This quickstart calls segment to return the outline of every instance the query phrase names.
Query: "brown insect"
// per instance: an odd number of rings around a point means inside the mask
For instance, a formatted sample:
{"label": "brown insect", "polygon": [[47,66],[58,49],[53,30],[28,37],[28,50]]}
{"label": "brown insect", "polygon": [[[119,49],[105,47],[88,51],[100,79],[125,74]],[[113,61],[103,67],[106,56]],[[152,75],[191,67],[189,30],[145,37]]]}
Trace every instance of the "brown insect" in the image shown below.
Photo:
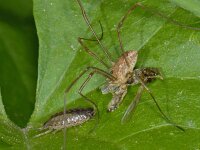
{"label": "brown insect", "polygon": [[[47,134],[51,132],[53,132],[55,133],[64,128],[68,128],[80,125],[84,123],[90,119],[95,115],[95,112],[93,108],[75,108],[77,109],[73,109],[66,111],[66,114],[64,115],[63,111],[54,115],[46,122],[44,124],[42,128],[39,129],[42,130],[48,130],[46,131],[35,136],[35,137],[39,137],[43,135]],[[65,121],[65,125],[64,123]]]}

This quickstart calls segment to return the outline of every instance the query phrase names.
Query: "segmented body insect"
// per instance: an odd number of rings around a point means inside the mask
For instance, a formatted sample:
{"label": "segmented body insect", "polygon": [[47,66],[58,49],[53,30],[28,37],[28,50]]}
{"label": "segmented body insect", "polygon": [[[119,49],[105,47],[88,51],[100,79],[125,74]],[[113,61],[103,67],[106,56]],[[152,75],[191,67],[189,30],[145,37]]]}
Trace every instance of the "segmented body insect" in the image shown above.
{"label": "segmented body insect", "polygon": [[[34,137],[38,137],[46,134],[52,132],[56,132],[66,127],[67,128],[68,128],[80,125],[92,118],[95,114],[95,112],[93,108],[75,108],[77,109],[72,109],[67,111],[65,115],[64,115],[63,111],[54,115],[46,122],[44,124],[42,128],[39,129],[42,130],[48,130],[45,132],[37,135]],[[64,123],[65,121],[65,125]]]}

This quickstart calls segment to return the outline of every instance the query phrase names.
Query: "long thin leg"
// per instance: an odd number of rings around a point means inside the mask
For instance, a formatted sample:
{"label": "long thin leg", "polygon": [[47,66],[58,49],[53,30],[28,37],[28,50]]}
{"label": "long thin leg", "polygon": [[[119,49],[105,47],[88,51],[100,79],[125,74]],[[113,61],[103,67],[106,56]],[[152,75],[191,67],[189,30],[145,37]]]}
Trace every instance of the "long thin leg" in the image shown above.
{"label": "long thin leg", "polygon": [[80,87],[78,92],[84,99],[92,104],[95,108],[96,109],[98,110],[98,108],[96,104],[88,98],[82,94],[82,91],[91,78],[93,77],[94,73],[98,73],[94,71],[92,71],[83,83]]}
{"label": "long thin leg", "polygon": [[138,78],[141,84],[146,90],[150,95],[152,98],[158,109],[166,121],[167,121],[173,125],[177,128],[183,131],[186,131],[184,129],[170,120],[164,113],[158,103],[150,90],[141,79]]}
{"label": "long thin leg", "polygon": [[133,114],[136,109],[137,105],[139,102],[141,98],[142,93],[144,89],[144,87],[142,86],[140,86],[134,99],[128,107],[122,118],[121,123],[123,123],[129,120]]}
{"label": "long thin leg", "polygon": [[94,67],[90,66],[88,67],[83,71],[82,71],[78,77],[72,81],[72,82],[68,87],[67,89],[66,87],[65,94],[68,93],[71,88],[84,74],[90,70],[94,70],[100,74],[113,81],[117,79],[116,78],[107,72],[101,69]]}
{"label": "long thin leg", "polygon": [[[86,46],[83,44],[82,40],[93,41],[98,41],[95,39],[88,39],[80,37],[79,36],[78,41],[82,46],[87,53],[93,57],[107,68],[109,69],[110,67],[104,62],[102,58],[99,57]],[[99,39],[100,41],[103,37],[103,28],[101,23],[99,20],[99,22],[101,29],[101,33],[102,33],[100,38]]]}
{"label": "long thin leg", "polygon": [[93,57],[107,68],[109,69],[110,67],[104,62],[102,58],[99,57],[86,46],[83,44],[82,40],[83,39],[79,37],[78,40],[78,41],[82,46],[87,53]]}
{"label": "long thin leg", "polygon": [[[126,13],[121,19],[119,23],[118,22],[117,30],[118,38],[120,45],[121,52],[123,55],[125,51],[123,45],[120,33],[121,26],[122,27],[125,20],[132,11],[139,6],[141,6],[137,4],[139,3],[137,3],[133,5]],[[124,57],[124,58],[126,62],[126,63],[129,67],[130,65],[127,60],[125,56]]]}
{"label": "long thin leg", "polygon": [[[99,19],[99,22],[101,30],[101,37],[99,38],[98,39],[101,40],[103,39],[103,27]],[[81,38],[82,40],[93,41],[97,41],[97,39],[90,39],[85,38]]]}
{"label": "long thin leg", "polygon": [[94,130],[98,124],[99,120],[99,111],[97,106],[94,102],[84,95],[82,93],[83,90],[87,84],[93,76],[96,72],[97,73],[95,70],[91,72],[87,78],[83,83],[79,89],[78,93],[87,101],[91,103],[94,107],[94,108],[98,110],[96,110],[97,112],[97,118],[98,116],[96,124],[93,129]]}
{"label": "long thin leg", "polygon": [[126,13],[121,19],[119,23],[118,24],[117,28],[118,38],[119,41],[122,54],[124,53],[124,50],[120,34],[120,29],[122,26],[124,22],[130,13],[134,10],[139,6],[140,7],[146,11],[147,11],[153,14],[161,17],[164,18],[175,25],[185,28],[195,30],[200,30],[200,28],[191,27],[183,24],[175,20],[171,19],[165,15],[161,13],[157,12],[156,12],[148,7],[141,4],[141,3],[137,3],[133,5]]}
{"label": "long thin leg", "polygon": [[112,64],[113,57],[112,59],[110,52],[109,54],[109,52],[100,41],[98,38],[97,34],[96,33],[91,25],[90,21],[89,20],[83,7],[80,1],[81,0],[77,0],[78,3],[81,9],[83,17],[88,26],[92,32],[100,46],[108,59]]}
{"label": "long thin leg", "polygon": [[[72,81],[72,82],[65,91],[64,98],[64,118],[66,114],[66,96],[67,94],[73,86],[82,76],[90,70],[94,71],[99,74],[100,74],[105,77],[111,80],[115,80],[116,78],[110,74],[105,71],[95,67],[88,67],[83,71],[81,72],[79,76]],[[66,126],[64,129],[64,142],[63,146],[65,150],[66,148],[66,142],[65,144],[66,140]],[[65,125],[65,119],[64,121],[64,127]],[[93,106],[95,106],[94,104]]]}
{"label": "long thin leg", "polygon": [[[200,29],[200,28],[197,28],[185,25],[184,24],[172,19],[171,19],[165,15],[161,13],[157,12],[156,12],[150,8],[146,6],[145,6],[138,2],[139,3],[134,4],[126,13],[121,19],[119,23],[118,24],[117,29],[118,39],[119,41],[122,54],[125,52],[124,49],[120,33],[120,30],[123,25],[124,22],[133,10],[135,10],[138,6],[144,10],[149,12],[160,17],[164,18],[175,25],[179,26],[183,28],[194,30],[195,30],[199,31]],[[124,57],[128,66],[129,66],[127,59]]]}
{"label": "long thin leg", "polygon": [[195,30],[200,31],[200,28],[196,27],[192,27],[184,24],[173,19],[172,19],[165,15],[150,8],[146,6],[145,6],[138,2],[137,5],[139,6],[146,11],[147,11],[153,14],[165,19],[171,23],[177,26],[188,29],[193,30]]}

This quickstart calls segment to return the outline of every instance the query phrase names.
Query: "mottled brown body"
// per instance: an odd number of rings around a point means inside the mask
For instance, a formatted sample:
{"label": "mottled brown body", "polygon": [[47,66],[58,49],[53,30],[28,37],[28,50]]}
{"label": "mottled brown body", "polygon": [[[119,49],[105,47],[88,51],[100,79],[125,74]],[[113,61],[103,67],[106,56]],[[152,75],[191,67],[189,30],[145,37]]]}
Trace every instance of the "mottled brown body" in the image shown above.
{"label": "mottled brown body", "polygon": [[[112,82],[115,84],[124,84],[122,83],[126,84],[127,81],[132,75],[133,70],[137,61],[138,54],[137,51],[128,51],[126,52],[120,57],[119,58],[116,63],[115,62],[111,69],[111,73],[116,79],[116,80]],[[127,59],[127,63],[126,61]]]}
{"label": "mottled brown body", "polygon": [[[103,94],[112,93],[113,97],[109,104],[108,105],[108,111],[114,111],[119,105],[123,100],[127,92],[127,90],[128,86],[133,85],[135,85],[141,82],[145,83],[149,82],[158,77],[161,77],[160,74],[159,70],[156,68],[148,68],[134,69],[135,65],[137,61],[137,55],[138,57],[137,51],[128,51],[123,54],[113,66],[111,69],[111,71],[112,75],[117,79],[113,81],[108,80],[108,83],[104,86],[101,89]],[[126,61],[127,59],[127,63]]]}
{"label": "mottled brown body", "polygon": [[[122,54],[117,61],[113,61],[113,57],[101,41],[103,38],[103,29],[101,23],[100,24],[102,32],[100,39],[97,34],[93,28],[88,17],[80,0],[77,0],[78,4],[80,7],[82,15],[85,21],[93,35],[94,39],[89,39],[82,37],[78,37],[78,41],[85,51],[87,53],[95,59],[105,67],[108,71],[95,67],[89,66],[78,75],[65,90],[64,107],[64,115],[66,110],[66,100],[67,102],[66,96],[69,92],[71,88],[75,85],[80,78],[87,73],[90,73],[81,85],[77,93],[86,101],[93,105],[94,109],[96,109],[98,118],[99,118],[99,113],[97,105],[88,97],[83,94],[83,90],[91,79],[92,79],[95,74],[98,74],[105,77],[107,80],[107,84],[100,88],[103,94],[112,93],[113,96],[112,99],[108,105],[108,111],[114,111],[119,105],[123,100],[126,94],[127,94],[127,90],[128,86],[133,85],[140,84],[138,91],[134,99],[131,103],[123,116],[122,121],[126,119],[136,107],[139,101],[143,91],[145,89],[151,96],[159,110],[166,120],[170,121],[168,117],[164,114],[159,106],[151,92],[145,84],[149,82],[156,78],[162,78],[158,69],[154,68],[147,68],[135,69],[135,65],[137,61],[137,57],[138,55],[137,51],[131,50],[133,51],[125,51],[124,48],[121,36],[121,28],[124,22],[130,13],[138,7],[145,8],[142,4],[138,3],[134,4],[126,13],[120,20],[118,24],[116,29],[118,37],[121,53]],[[94,41],[98,43],[110,64],[108,64],[104,59],[99,56],[84,43],[85,40],[90,41]],[[64,148],[65,146],[66,133],[64,131]],[[75,125],[73,122],[71,125]],[[175,126],[179,128],[176,124]],[[64,127],[67,128],[67,126]]]}
{"label": "mottled brown body", "polygon": [[109,82],[106,86],[102,88],[102,93],[105,94],[109,93],[110,91],[113,95],[113,97],[112,99],[108,105],[108,111],[112,111],[115,110],[122,101],[127,92],[127,82],[132,76],[134,67],[136,63],[138,54],[137,51],[127,51],[120,57],[116,63],[114,63],[111,69],[111,74],[117,79],[113,81],[111,79]]}

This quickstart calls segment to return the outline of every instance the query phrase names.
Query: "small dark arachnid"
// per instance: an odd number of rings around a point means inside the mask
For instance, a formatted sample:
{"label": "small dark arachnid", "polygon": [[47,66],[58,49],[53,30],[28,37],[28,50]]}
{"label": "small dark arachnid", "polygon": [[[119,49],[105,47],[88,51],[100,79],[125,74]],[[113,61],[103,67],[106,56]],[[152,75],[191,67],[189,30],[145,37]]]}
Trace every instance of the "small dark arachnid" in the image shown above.
{"label": "small dark arachnid", "polygon": [[[68,128],[80,125],[92,118],[95,114],[95,112],[93,108],[80,108],[78,109],[72,109],[67,111],[65,115],[64,114],[63,112],[58,113],[54,115],[46,122],[44,124],[42,128],[39,129],[42,130],[47,130],[47,131],[37,135],[34,137],[38,137],[46,134],[52,132],[56,132],[66,127],[67,128]],[[64,123],[65,121],[65,125]]]}

